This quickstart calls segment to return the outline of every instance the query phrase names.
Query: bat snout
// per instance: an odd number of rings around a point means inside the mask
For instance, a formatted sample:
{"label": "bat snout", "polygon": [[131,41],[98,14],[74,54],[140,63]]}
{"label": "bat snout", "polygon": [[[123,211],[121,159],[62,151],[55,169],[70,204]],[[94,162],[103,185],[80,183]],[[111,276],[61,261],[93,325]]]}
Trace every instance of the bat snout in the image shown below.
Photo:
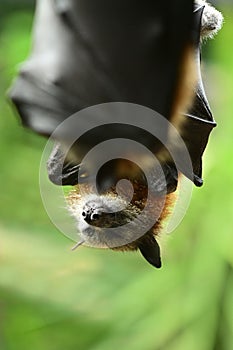
{"label": "bat snout", "polygon": [[91,223],[96,221],[100,219],[101,215],[101,213],[98,209],[88,208],[83,208],[82,215],[83,219],[88,223]]}

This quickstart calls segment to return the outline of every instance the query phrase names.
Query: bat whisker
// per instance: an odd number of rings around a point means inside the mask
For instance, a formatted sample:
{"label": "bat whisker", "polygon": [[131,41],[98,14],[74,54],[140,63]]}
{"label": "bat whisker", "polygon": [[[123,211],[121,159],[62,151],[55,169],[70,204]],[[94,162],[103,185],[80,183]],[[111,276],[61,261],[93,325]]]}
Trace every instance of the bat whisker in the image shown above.
{"label": "bat whisker", "polygon": [[78,242],[70,249],[73,251],[75,250],[80,246],[86,242],[83,240],[82,240]]}

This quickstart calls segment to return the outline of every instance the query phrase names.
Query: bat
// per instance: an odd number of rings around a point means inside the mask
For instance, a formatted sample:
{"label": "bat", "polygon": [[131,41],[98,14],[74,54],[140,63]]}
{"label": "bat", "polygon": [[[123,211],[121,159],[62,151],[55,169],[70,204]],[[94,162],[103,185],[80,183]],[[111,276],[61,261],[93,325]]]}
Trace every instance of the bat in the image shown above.
{"label": "bat", "polygon": [[[203,86],[200,68],[200,49],[201,41],[216,34],[222,24],[222,15],[205,1],[194,1],[181,0],[162,2],[149,1],[146,7],[138,1],[120,1],[116,2],[103,0],[96,2],[62,0],[53,2],[40,0],[37,4],[36,19],[34,33],[34,48],[28,60],[22,67],[20,73],[11,90],[11,98],[21,117],[24,125],[45,136],[50,136],[58,126],[72,114],[91,106],[103,103],[124,102],[145,106],[160,113],[179,130],[179,134],[188,150],[192,165],[192,171],[188,173],[186,163],[176,164],[164,145],[147,131],[132,125],[128,126],[117,123],[111,123],[106,127],[107,118],[102,120],[104,127],[92,129],[80,137],[68,150],[66,143],[74,132],[71,128],[55,137],[56,143],[48,161],[47,167],[50,180],[57,185],[70,185],[75,187],[68,197],[68,211],[76,218],[81,240],[75,246],[85,245],[123,251],[139,249],[143,257],[151,264],[157,268],[161,267],[160,247],[157,241],[164,221],[168,216],[173,203],[180,174],[187,176],[198,186],[202,186],[202,156],[208,141],[209,134],[216,125]],[[141,170],[134,163],[124,159],[115,159],[105,164],[97,174],[98,195],[93,194],[89,184],[89,173],[92,173],[94,165],[86,173],[80,174],[82,159],[89,151],[101,141],[118,137],[133,139],[146,146],[159,160],[159,168],[149,165],[145,156],[142,162],[148,173],[152,184],[152,193],[148,201],[149,209],[144,215],[148,194],[148,184]],[[128,194],[129,201],[118,195],[116,184],[123,178],[130,179],[134,191]],[[157,219],[149,230],[134,240],[136,230],[149,222],[151,217]],[[169,130],[165,129],[164,133],[167,144],[179,152],[178,146],[169,135]],[[122,193],[127,194],[128,188],[123,188]],[[83,125],[89,121],[82,120]]]}

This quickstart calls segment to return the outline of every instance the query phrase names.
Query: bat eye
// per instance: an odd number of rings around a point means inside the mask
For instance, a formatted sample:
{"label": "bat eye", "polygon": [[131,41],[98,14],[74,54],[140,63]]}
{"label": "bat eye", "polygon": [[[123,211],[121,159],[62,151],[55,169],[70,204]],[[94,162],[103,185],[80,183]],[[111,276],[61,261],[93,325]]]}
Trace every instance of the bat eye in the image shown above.
{"label": "bat eye", "polygon": [[82,173],[80,176],[81,178],[85,178],[88,177],[88,173],[86,172]]}

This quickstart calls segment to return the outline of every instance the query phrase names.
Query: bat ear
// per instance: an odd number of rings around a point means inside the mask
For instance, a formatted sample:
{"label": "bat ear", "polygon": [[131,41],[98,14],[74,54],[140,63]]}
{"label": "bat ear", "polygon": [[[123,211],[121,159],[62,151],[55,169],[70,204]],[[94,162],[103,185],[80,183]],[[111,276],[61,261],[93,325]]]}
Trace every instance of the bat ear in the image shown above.
{"label": "bat ear", "polygon": [[157,268],[159,268],[162,266],[161,261],[160,252],[160,248],[155,238],[151,235],[146,237],[139,243],[138,247],[143,257],[152,265]]}

